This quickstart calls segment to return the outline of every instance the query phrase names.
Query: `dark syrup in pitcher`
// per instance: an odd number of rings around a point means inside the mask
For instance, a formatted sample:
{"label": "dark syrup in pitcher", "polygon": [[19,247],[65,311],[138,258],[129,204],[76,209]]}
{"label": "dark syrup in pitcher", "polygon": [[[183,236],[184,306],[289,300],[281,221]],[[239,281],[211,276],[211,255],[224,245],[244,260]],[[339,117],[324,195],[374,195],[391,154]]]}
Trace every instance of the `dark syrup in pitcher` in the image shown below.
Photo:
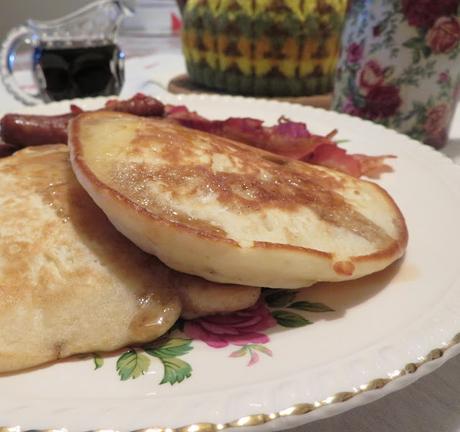
{"label": "dark syrup in pitcher", "polygon": [[36,48],[34,52],[34,70],[38,85],[43,96],[49,101],[55,101],[83,97],[117,95],[120,93],[124,79],[124,55],[116,44],[104,44],[96,46],[57,47],[42,45]]}

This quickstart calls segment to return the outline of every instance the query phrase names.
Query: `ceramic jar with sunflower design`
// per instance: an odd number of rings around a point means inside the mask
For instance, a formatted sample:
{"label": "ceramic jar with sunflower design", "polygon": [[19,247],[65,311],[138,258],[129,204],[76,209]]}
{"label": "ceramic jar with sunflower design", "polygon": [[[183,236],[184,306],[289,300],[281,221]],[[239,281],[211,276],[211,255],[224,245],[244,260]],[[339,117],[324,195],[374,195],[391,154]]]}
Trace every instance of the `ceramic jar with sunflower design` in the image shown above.
{"label": "ceramic jar with sunflower design", "polygon": [[333,103],[333,109],[374,121],[395,129],[436,148],[441,148],[446,142],[450,125],[460,93],[460,0],[351,0],[342,39],[342,47],[336,75]]}

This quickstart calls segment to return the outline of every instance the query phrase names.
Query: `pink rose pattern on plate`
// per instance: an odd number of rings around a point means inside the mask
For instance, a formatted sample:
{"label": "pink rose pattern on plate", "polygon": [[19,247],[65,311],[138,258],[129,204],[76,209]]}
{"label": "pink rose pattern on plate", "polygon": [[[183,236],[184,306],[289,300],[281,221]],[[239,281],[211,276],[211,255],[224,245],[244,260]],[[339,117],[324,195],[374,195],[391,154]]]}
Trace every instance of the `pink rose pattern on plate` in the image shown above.
{"label": "pink rose pattern on plate", "polygon": [[223,348],[230,344],[240,346],[250,343],[266,343],[270,340],[263,332],[263,331],[275,326],[276,322],[264,304],[260,299],[257,304],[250,308],[228,315],[215,315],[207,316],[197,319],[186,321],[184,327],[184,333],[192,339],[197,339],[201,340],[213,348]]}
{"label": "pink rose pattern on plate", "polygon": [[223,348],[230,345],[240,347],[228,355],[233,358],[249,356],[248,366],[252,366],[258,362],[261,354],[272,357],[273,353],[265,344],[270,343],[270,338],[266,331],[278,325],[285,327],[300,327],[313,323],[296,312],[292,312],[292,309],[310,312],[329,312],[333,309],[320,303],[313,303],[305,301],[294,301],[298,292],[290,290],[267,290],[260,299],[253,307],[232,314],[208,316],[184,322],[183,329],[186,336],[194,340],[200,340],[213,348]]}
{"label": "pink rose pattern on plate", "polygon": [[269,342],[269,337],[263,332],[278,324],[273,317],[263,301],[259,299],[259,302],[251,308],[228,315],[214,315],[188,321],[184,323],[184,332],[187,337],[205,342],[209,346],[215,348],[222,348],[232,345],[240,346],[240,349],[230,354],[231,357],[239,357],[248,354],[250,358],[248,365],[251,366],[259,360],[258,351],[272,357],[272,351],[262,345]]}
{"label": "pink rose pattern on plate", "polygon": [[333,109],[374,121],[403,132],[436,148],[441,148],[446,142],[449,128],[460,90],[460,0],[352,0],[350,5],[342,39],[342,53],[338,64],[333,103]]}
{"label": "pink rose pattern on plate", "polygon": [[[196,342],[213,349],[221,349],[229,347],[238,347],[227,355],[231,358],[250,357],[246,366],[252,366],[259,362],[261,355],[272,357],[273,353],[267,345],[270,341],[269,331],[278,326],[289,328],[301,327],[314,323],[304,316],[302,312],[313,313],[321,313],[334,311],[330,307],[318,302],[312,302],[296,298],[301,295],[301,290],[267,289],[256,304],[250,308],[230,314],[208,316],[191,320],[179,320],[174,327],[164,336],[157,340],[138,347],[131,347],[119,356],[116,365],[116,371],[122,381],[139,378],[148,372],[152,362],[162,363],[163,369],[163,376],[160,384],[178,384],[192,376],[192,367],[183,357],[193,350]],[[93,356],[94,369],[98,370],[104,366],[104,357],[96,352]]]}

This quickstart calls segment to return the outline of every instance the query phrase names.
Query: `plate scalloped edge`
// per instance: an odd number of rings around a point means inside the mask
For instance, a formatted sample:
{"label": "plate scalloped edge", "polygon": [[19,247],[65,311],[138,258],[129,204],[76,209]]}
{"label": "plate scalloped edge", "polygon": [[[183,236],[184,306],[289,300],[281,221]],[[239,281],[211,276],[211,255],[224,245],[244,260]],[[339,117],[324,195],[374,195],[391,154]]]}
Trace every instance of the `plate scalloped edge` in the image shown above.
{"label": "plate scalloped edge", "polygon": [[[226,429],[260,426],[273,421],[287,418],[307,415],[321,408],[330,407],[350,401],[354,398],[365,393],[381,389],[401,378],[419,372],[419,378],[443,364],[447,359],[460,353],[460,333],[457,333],[445,346],[433,349],[426,355],[422,357],[416,362],[410,362],[401,369],[394,372],[391,377],[374,379],[351,390],[339,392],[321,401],[299,403],[273,413],[262,413],[249,415],[224,423],[195,423],[175,428],[158,426],[154,426],[138,429],[134,432],[219,432]],[[40,432],[67,432],[66,428],[54,429],[23,429],[19,426],[0,426],[0,432],[25,432],[29,431]],[[117,432],[117,429],[95,429],[94,432]],[[365,402],[371,402],[385,395],[381,394]],[[347,408],[343,407],[331,415],[339,414]],[[393,389],[394,391],[411,383],[412,381]],[[425,366],[425,370],[420,370],[421,366]],[[446,353],[451,354],[446,357]],[[428,369],[429,364],[432,368]]]}

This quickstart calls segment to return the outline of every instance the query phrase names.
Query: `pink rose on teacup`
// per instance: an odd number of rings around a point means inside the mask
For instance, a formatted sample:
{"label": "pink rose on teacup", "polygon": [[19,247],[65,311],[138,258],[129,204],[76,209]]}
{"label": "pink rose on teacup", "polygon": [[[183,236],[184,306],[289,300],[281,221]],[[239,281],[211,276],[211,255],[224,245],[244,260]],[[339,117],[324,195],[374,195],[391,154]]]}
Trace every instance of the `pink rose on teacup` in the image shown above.
{"label": "pink rose on teacup", "polygon": [[261,332],[277,325],[276,321],[273,317],[263,301],[259,300],[254,306],[245,310],[226,315],[213,315],[186,321],[184,327],[184,332],[189,338],[201,340],[211,347],[218,348],[222,348],[231,344],[241,346],[248,344],[263,344],[269,342],[269,337]]}
{"label": "pink rose on teacup", "polygon": [[364,51],[364,47],[363,43],[359,43],[353,42],[348,46],[347,51],[347,62],[351,64],[354,64],[358,63],[361,59]]}
{"label": "pink rose on teacup", "polygon": [[458,4],[458,0],[401,0],[403,13],[411,26],[422,28],[430,28],[438,18],[444,16],[452,15],[457,12]]}
{"label": "pink rose on teacup", "polygon": [[342,109],[342,112],[353,116],[359,116],[362,114],[360,109],[354,105],[353,101],[349,96],[345,102]]}
{"label": "pink rose on teacup", "polygon": [[460,40],[460,25],[459,20],[453,16],[446,17],[446,16],[438,19],[433,26],[427,33],[425,39],[427,44],[434,53],[449,53],[457,46]]}
{"label": "pink rose on teacup", "polygon": [[379,85],[381,86],[376,86],[369,90],[365,100],[365,105],[363,109],[363,113],[366,118],[373,120],[386,118],[393,115],[401,105],[402,101],[399,88],[393,85]]}
{"label": "pink rose on teacup", "polygon": [[432,137],[442,136],[446,132],[447,126],[449,123],[451,112],[450,108],[448,104],[444,103],[433,107],[428,110],[425,123],[423,127],[426,133]]}
{"label": "pink rose on teacup", "polygon": [[364,66],[360,72],[359,77],[359,86],[367,93],[373,88],[382,85],[384,81],[385,77],[385,71],[376,60],[369,60]]}
{"label": "pink rose on teacup", "polygon": [[451,79],[450,76],[450,74],[448,70],[444,71],[439,74],[437,82],[441,84],[449,84]]}

